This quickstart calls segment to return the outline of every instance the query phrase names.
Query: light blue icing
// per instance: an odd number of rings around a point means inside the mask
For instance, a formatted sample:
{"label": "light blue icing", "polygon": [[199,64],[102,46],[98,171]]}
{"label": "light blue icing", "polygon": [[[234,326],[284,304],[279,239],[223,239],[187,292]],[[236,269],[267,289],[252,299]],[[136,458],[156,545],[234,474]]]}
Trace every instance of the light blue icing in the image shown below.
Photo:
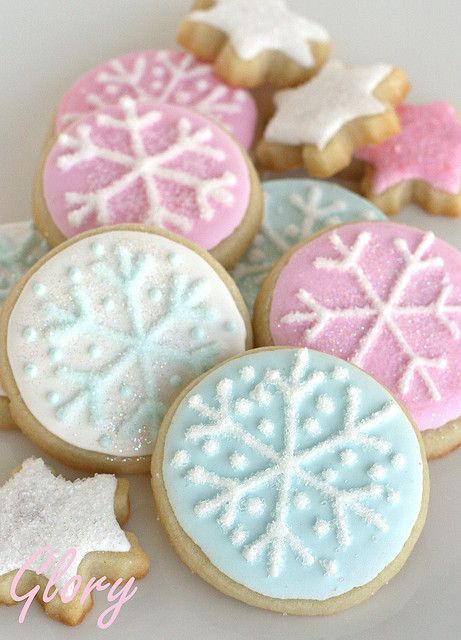
{"label": "light blue icing", "polygon": [[4,301],[14,285],[30,267],[49,250],[47,242],[39,234],[32,223],[9,223],[11,224],[0,225],[0,304]]}
{"label": "light blue icing", "polygon": [[328,182],[305,179],[283,179],[263,182],[265,198],[265,211],[263,224],[260,231],[252,244],[231,273],[238,286],[250,312],[262,282],[280,256],[301,240],[327,227],[356,220],[385,220],[386,216],[376,207],[368,201],[337,185]]}
{"label": "light blue icing", "polygon": [[364,372],[332,356],[313,351],[289,349],[250,352],[217,368],[189,392],[178,408],[169,426],[164,449],[163,478],[169,502],[181,527],[221,572],[257,593],[276,598],[327,599],[372,581],[401,551],[417,519],[421,508],[423,468],[418,440],[406,415],[386,390]]}

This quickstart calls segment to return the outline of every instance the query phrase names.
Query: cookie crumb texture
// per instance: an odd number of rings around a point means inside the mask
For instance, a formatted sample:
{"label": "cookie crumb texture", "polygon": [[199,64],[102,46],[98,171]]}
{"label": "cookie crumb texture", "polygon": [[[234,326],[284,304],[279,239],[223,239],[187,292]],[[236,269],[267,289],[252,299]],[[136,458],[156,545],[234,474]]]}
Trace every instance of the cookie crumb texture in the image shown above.
{"label": "cookie crumb texture", "polygon": [[273,343],[282,345],[305,346],[321,350],[351,361],[381,381],[405,405],[420,430],[440,427],[461,415],[461,331],[461,253],[429,232],[394,223],[366,222],[346,225],[324,233],[296,250],[277,274],[271,297],[268,324]]}
{"label": "cookie crumb texture", "polygon": [[216,120],[246,148],[251,146],[255,129],[257,115],[255,103],[250,93],[240,88],[232,88],[220,81],[213,72],[211,66],[197,60],[190,54],[173,50],[148,50],[140,52],[134,52],[112,59],[105,64],[91,70],[76,81],[63,97],[58,106],[55,124],[56,134],[87,113],[117,104],[125,97],[138,101],[156,101],[179,105],[197,110],[205,116]]}
{"label": "cookie crumb texture", "polygon": [[[422,514],[424,465],[418,438],[407,416],[384,388],[359,369],[328,355],[301,348],[251,351],[218,367],[195,386],[176,406],[169,425],[165,426],[162,472],[167,501],[182,532],[174,537],[176,546],[183,544],[185,536],[198,546],[207,561],[233,582],[224,588],[198,558],[193,568],[231,595],[262,607],[283,611],[298,613],[316,613],[316,602],[344,595],[343,605],[338,600],[332,609],[345,607],[349,591],[372,582],[400,555]],[[182,558],[193,563],[194,552],[183,546]],[[162,521],[172,523],[165,514],[165,503],[158,500]],[[242,589],[251,590],[242,596]]]}
{"label": "cookie crumb texture", "polygon": [[122,223],[141,223],[175,232],[211,251],[232,234],[242,222],[250,205],[251,184],[248,163],[237,143],[217,125],[199,114],[175,105],[137,102],[126,96],[120,104],[86,115],[60,134],[45,159],[41,181],[43,204],[35,203],[37,224],[46,232],[50,225],[58,228],[58,233],[67,238],[92,228]]}
{"label": "cookie crumb texture", "polygon": [[112,456],[136,457],[150,454],[157,429],[171,401],[188,382],[218,362],[245,349],[247,336],[245,322],[229,289],[211,265],[193,250],[167,237],[139,231],[115,230],[90,235],[73,243],[44,262],[26,283],[12,309],[8,322],[7,353],[14,381],[29,412],[49,431],[74,446]]}

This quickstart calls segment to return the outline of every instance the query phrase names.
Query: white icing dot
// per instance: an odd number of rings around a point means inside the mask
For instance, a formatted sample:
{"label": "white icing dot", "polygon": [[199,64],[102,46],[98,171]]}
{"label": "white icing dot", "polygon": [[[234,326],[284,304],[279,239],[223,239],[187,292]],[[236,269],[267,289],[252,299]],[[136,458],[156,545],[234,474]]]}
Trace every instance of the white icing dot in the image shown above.
{"label": "white icing dot", "polygon": [[399,469],[403,468],[405,464],[405,457],[400,453],[396,453],[391,459],[391,464],[394,468]]}
{"label": "white icing dot", "polygon": [[161,66],[154,66],[152,69],[152,76],[155,78],[160,78],[164,76],[165,74],[165,68]]}
{"label": "white icing dot", "polygon": [[336,561],[334,560],[320,560],[319,562],[322,567],[325,576],[328,577],[332,577],[336,575],[338,571],[338,566]]}
{"label": "white icing dot", "polygon": [[93,252],[95,256],[100,257],[105,254],[105,249],[103,244],[99,242],[94,242],[91,247]]}
{"label": "white icing dot", "polygon": [[52,348],[48,351],[48,355],[52,362],[58,362],[62,359],[63,355],[61,350],[57,348]]}
{"label": "white icing dot", "polygon": [[352,450],[348,449],[346,449],[340,453],[340,459],[342,464],[346,466],[352,466],[357,462],[358,458],[357,454]]}
{"label": "white icing dot", "polygon": [[247,500],[245,507],[248,514],[252,516],[259,516],[263,513],[265,508],[265,504],[263,500],[257,497],[252,497]]}
{"label": "white icing dot", "polygon": [[170,265],[174,267],[179,265],[181,262],[181,256],[177,253],[170,253],[168,256],[168,260],[170,264]]}
{"label": "white icing dot", "polygon": [[24,367],[24,370],[27,376],[31,378],[35,378],[38,374],[38,370],[37,366],[31,363],[27,363]]}
{"label": "white icing dot", "polygon": [[248,536],[248,534],[244,528],[240,526],[238,526],[232,531],[231,536],[231,541],[232,545],[237,546],[239,546],[243,544],[246,540]]}
{"label": "white icing dot", "polygon": [[205,331],[202,327],[198,326],[196,326],[191,328],[190,332],[190,336],[191,336],[193,340],[200,341],[198,340],[203,340],[205,336]]}
{"label": "white icing dot", "polygon": [[244,469],[247,464],[247,459],[245,455],[237,452],[235,452],[231,454],[229,458],[229,462],[231,466],[234,470],[240,470]]}
{"label": "white icing dot", "polygon": [[300,510],[304,510],[305,509],[309,506],[310,502],[310,500],[307,494],[303,492],[299,492],[293,495],[293,503],[296,508]]}
{"label": "white icing dot", "polygon": [[47,290],[46,286],[42,283],[37,283],[33,285],[33,290],[36,295],[40,297],[44,295],[45,294]]}
{"label": "white icing dot", "polygon": [[334,380],[344,381],[344,380],[348,379],[349,374],[346,368],[344,367],[338,366],[333,369],[331,376]]}
{"label": "white icing dot", "polygon": [[240,378],[245,382],[250,382],[254,380],[255,376],[255,371],[254,367],[250,366],[244,366],[240,371]]}
{"label": "white icing dot", "polygon": [[210,85],[208,81],[204,79],[200,79],[195,83],[195,87],[197,91],[206,91],[209,87]]}
{"label": "white icing dot", "polygon": [[29,342],[34,342],[37,338],[37,331],[32,327],[25,327],[22,334],[26,341]]}
{"label": "white icing dot", "polygon": [[59,403],[60,397],[58,393],[54,391],[47,393],[47,399],[52,405],[56,405]]}
{"label": "white icing dot", "polygon": [[148,294],[149,299],[153,302],[159,302],[162,298],[162,291],[159,289],[154,287],[149,289]]}
{"label": "white icing dot", "polygon": [[215,440],[210,439],[205,442],[202,446],[202,451],[208,456],[212,456],[216,454],[219,450],[219,443]]}
{"label": "white icing dot", "polygon": [[264,385],[260,383],[254,388],[250,395],[259,405],[263,406],[267,406],[270,402],[273,396],[265,389]]}
{"label": "white icing dot", "polygon": [[324,479],[328,482],[333,482],[337,479],[338,475],[338,473],[335,469],[329,468],[323,470],[321,474]]}
{"label": "white icing dot", "polygon": [[195,394],[189,398],[188,403],[189,407],[194,409],[198,409],[200,407],[202,400],[201,396],[199,394]]}
{"label": "white icing dot", "polygon": [[306,419],[303,425],[303,429],[309,434],[312,435],[316,435],[320,433],[321,431],[321,427],[319,421],[316,419],[311,417],[307,419]]}
{"label": "white icing dot", "polygon": [[108,312],[113,311],[115,307],[115,303],[113,299],[109,297],[107,297],[102,300],[102,305],[104,309]]}
{"label": "white icing dot", "polygon": [[368,470],[368,474],[370,478],[377,481],[378,480],[382,480],[386,476],[386,472],[385,468],[381,465],[377,464],[373,464]]}
{"label": "white icing dot", "polygon": [[325,394],[321,394],[323,395],[318,396],[316,400],[316,406],[317,410],[323,413],[329,414],[334,411],[334,404],[332,398]]}
{"label": "white icing dot", "polygon": [[88,346],[88,354],[93,358],[97,358],[101,355],[102,351],[101,347],[97,345],[93,344],[92,344]]}
{"label": "white icing dot", "polygon": [[175,468],[179,468],[184,466],[189,463],[190,459],[190,456],[188,452],[184,450],[178,450],[173,456],[171,460],[171,466]]}
{"label": "white icing dot", "polygon": [[160,91],[163,87],[164,85],[162,81],[158,81],[158,80],[152,82],[151,86],[154,91]]}
{"label": "white icing dot", "polygon": [[235,409],[237,413],[243,416],[245,416],[249,415],[252,406],[250,401],[244,398],[240,398],[236,400],[235,405]]}
{"label": "white icing dot", "polygon": [[269,437],[273,434],[274,430],[274,424],[268,419],[262,419],[258,425],[257,429],[261,432],[260,433],[267,437]]}
{"label": "white icing dot", "polygon": [[387,502],[391,504],[398,504],[400,501],[400,494],[396,491],[392,489],[388,489],[386,499]]}
{"label": "white icing dot", "polygon": [[179,91],[174,95],[175,99],[178,103],[179,104],[186,104],[190,102],[191,100],[191,95],[189,92],[185,91]]}
{"label": "white icing dot", "polygon": [[328,534],[330,531],[330,525],[328,521],[321,519],[317,519],[313,525],[313,529],[316,535],[321,538]]}
{"label": "white icing dot", "polygon": [[81,271],[78,267],[69,267],[67,274],[69,278],[73,283],[77,284],[81,282],[83,278],[83,275]]}

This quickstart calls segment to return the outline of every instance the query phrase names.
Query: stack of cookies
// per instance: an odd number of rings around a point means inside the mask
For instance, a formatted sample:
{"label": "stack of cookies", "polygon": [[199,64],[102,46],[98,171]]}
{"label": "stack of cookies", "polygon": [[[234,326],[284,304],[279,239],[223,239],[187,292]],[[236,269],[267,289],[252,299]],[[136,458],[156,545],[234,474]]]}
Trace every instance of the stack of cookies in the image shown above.
{"label": "stack of cookies", "polygon": [[[105,474],[73,484],[54,476],[41,460],[27,460],[1,490],[0,547],[5,548],[14,528],[24,531],[24,542],[0,560],[0,602],[10,602],[15,573],[29,554],[51,542],[64,551],[73,530],[72,546],[80,551],[74,568],[87,579],[105,563],[107,578],[143,577],[149,561],[133,535],[120,529],[128,517],[127,486],[110,473],[152,473],[152,485],[160,519],[177,554],[199,575],[225,593],[255,606],[290,614],[330,614],[365,600],[397,573],[407,559],[424,525],[428,501],[427,457],[444,456],[461,442],[461,253],[433,234],[386,220],[411,200],[435,214],[461,215],[461,126],[451,105],[441,102],[424,105],[402,105],[410,86],[403,70],[388,64],[354,67],[329,58],[331,46],[327,30],[290,10],[285,0],[198,0],[179,28],[178,42],[188,51],[154,50],[125,54],[87,72],[68,90],[57,107],[37,170],[33,193],[33,222],[4,226],[1,232],[0,428],[17,427],[41,449],[72,468]],[[76,625],[89,607],[64,598],[45,609],[55,618]],[[254,89],[266,84],[276,88],[270,112],[257,106]],[[283,172],[304,167],[310,177],[261,180],[258,170]],[[77,528],[67,504],[78,501],[81,519],[97,524],[92,532]],[[31,584],[41,584],[31,566],[15,591],[26,593]],[[348,179],[365,198],[323,178]]]}

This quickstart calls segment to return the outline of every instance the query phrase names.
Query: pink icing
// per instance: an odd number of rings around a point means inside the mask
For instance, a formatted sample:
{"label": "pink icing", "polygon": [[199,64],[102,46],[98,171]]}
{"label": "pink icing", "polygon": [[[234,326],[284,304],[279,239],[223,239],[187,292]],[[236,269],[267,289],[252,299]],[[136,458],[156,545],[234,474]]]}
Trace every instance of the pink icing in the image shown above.
{"label": "pink icing", "polygon": [[43,190],[48,209],[57,227],[67,237],[98,226],[128,222],[146,223],[178,233],[210,250],[235,230],[245,216],[250,196],[250,182],[247,165],[238,146],[231,137],[211,121],[197,113],[181,107],[159,103],[135,103],[126,97],[120,106],[113,106],[87,115],[68,127],[58,138],[46,160],[43,177]]}
{"label": "pink icing", "polygon": [[137,100],[157,100],[196,109],[205,115],[216,119],[247,148],[251,146],[255,130],[257,114],[255,103],[250,93],[242,89],[236,89],[228,86],[215,76],[211,66],[197,61],[190,54],[172,50],[151,50],[140,52],[135,52],[116,58],[90,71],[77,80],[63,97],[58,107],[54,133],[58,133],[80,116],[109,105],[118,104],[120,98],[127,96]]}
{"label": "pink icing", "polygon": [[378,194],[405,180],[420,179],[430,184],[434,188],[454,194],[461,190],[461,125],[452,106],[444,102],[436,102],[425,105],[399,105],[396,110],[400,118],[401,132],[381,144],[365,146],[355,153],[356,157],[374,166],[372,183],[373,191]]}
{"label": "pink icing", "polygon": [[295,252],[280,274],[273,291],[270,313],[270,328],[274,344],[311,347],[356,363],[390,389],[406,407],[421,430],[438,427],[461,415],[461,254],[454,248],[431,234],[415,228],[388,222],[364,222],[345,225],[324,233]]}

